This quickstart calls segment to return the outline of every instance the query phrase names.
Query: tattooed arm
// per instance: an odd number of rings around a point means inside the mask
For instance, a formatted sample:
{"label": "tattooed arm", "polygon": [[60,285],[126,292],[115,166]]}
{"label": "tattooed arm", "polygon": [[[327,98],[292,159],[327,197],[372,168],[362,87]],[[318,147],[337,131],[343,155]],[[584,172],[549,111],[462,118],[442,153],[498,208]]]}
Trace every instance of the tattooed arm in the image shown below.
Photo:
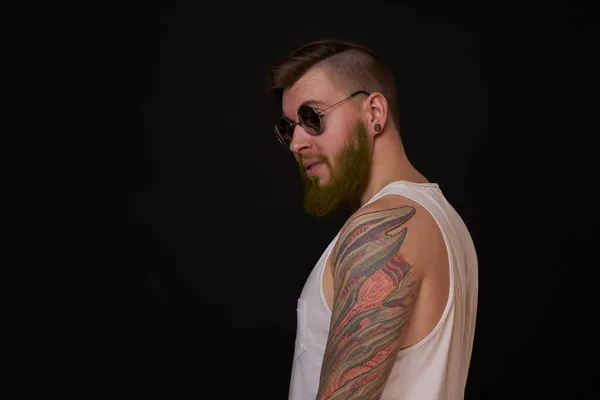
{"label": "tattooed arm", "polygon": [[334,297],[330,330],[324,357],[317,399],[379,399],[401,345],[402,335],[409,318],[413,302],[419,286],[417,275],[403,253],[403,244],[409,232],[407,225],[416,213],[415,208],[407,206],[396,208],[367,212],[356,217],[343,228],[333,258],[332,269],[334,285]]}

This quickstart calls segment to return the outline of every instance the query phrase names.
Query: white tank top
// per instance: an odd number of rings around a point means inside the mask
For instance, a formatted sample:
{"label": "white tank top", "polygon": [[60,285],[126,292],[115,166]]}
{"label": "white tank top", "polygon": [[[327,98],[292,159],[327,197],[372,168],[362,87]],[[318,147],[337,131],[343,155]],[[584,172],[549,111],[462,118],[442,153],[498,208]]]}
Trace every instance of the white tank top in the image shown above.
{"label": "white tank top", "polygon": [[[420,400],[452,400],[463,399],[470,362],[474,336],[478,293],[478,260],[472,239],[462,219],[444,196],[438,185],[434,183],[419,184],[403,181],[388,184],[364,205],[370,203],[386,195],[402,195],[418,203],[431,213],[439,225],[448,250],[450,273],[450,284],[448,300],[441,318],[430,334],[413,346],[400,350],[380,400],[397,400],[401,399]],[[331,311],[326,301],[322,285],[323,272],[328,257],[338,237],[339,232],[321,256],[307,280],[298,301],[296,339],[289,394],[289,400],[316,400],[322,363],[330,325]]]}

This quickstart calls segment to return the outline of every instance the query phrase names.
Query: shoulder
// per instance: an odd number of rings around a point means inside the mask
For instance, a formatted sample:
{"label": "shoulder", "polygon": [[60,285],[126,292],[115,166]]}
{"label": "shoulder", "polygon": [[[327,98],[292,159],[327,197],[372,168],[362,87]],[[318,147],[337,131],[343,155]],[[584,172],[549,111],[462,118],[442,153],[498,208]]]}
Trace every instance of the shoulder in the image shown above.
{"label": "shoulder", "polygon": [[364,252],[375,254],[385,254],[389,257],[400,257],[410,263],[416,276],[420,277],[437,265],[443,266],[447,265],[447,260],[445,242],[438,225],[432,214],[420,204],[413,200],[400,195],[387,195],[365,206],[352,215],[342,228],[335,252],[337,264],[343,261],[340,250],[351,248],[362,248]]}

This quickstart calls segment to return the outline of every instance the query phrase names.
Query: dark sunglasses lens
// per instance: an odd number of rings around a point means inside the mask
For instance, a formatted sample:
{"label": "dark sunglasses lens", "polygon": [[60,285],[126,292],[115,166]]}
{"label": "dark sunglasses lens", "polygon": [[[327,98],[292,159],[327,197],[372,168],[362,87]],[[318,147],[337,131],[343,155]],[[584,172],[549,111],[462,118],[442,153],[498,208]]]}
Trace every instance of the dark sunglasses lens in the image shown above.
{"label": "dark sunglasses lens", "polygon": [[298,111],[298,117],[301,122],[306,129],[308,133],[315,135],[319,134],[321,131],[321,121],[317,111],[310,107],[305,105],[300,107]]}
{"label": "dark sunglasses lens", "polygon": [[289,120],[283,119],[278,120],[275,128],[279,141],[286,145],[289,145],[292,139],[293,133],[293,127]]}

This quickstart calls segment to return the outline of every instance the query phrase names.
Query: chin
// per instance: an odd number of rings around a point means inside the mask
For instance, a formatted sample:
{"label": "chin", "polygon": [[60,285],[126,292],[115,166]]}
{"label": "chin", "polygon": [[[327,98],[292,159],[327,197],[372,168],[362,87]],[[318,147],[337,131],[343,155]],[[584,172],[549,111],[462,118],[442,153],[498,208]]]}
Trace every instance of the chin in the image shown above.
{"label": "chin", "polygon": [[331,179],[328,177],[323,177],[315,176],[316,181],[319,187],[324,187],[328,186],[331,182]]}
{"label": "chin", "polygon": [[314,175],[308,177],[310,178],[317,182],[319,186],[325,186],[330,184],[332,180],[331,176],[329,171],[324,169],[324,170],[319,171]]}
{"label": "chin", "polygon": [[317,185],[321,188],[325,188],[331,184],[331,180],[328,178],[323,178],[315,177],[316,179]]}

